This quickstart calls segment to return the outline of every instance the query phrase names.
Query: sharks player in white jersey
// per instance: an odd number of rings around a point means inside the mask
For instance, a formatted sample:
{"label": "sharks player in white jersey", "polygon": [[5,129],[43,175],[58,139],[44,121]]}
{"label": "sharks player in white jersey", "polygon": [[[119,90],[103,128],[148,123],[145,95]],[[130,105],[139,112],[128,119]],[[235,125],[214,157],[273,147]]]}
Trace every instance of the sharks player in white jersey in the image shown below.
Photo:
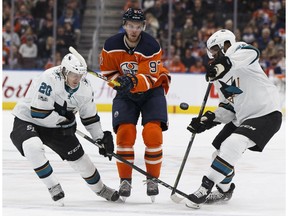
{"label": "sharks player in white jersey", "polygon": [[37,78],[33,80],[32,84],[25,98],[17,103],[13,111],[15,118],[13,128],[10,136],[13,143],[22,155],[26,157],[31,164],[35,172],[47,187],[53,200],[63,204],[64,193],[59,182],[55,176],[52,166],[46,158],[43,145],[49,146],[54,151],[64,160],[67,160],[71,167],[80,174],[92,191],[98,195],[110,201],[114,201],[118,200],[119,196],[117,191],[106,186],[102,181],[99,173],[97,169],[83,149],[75,134],[76,130],[76,126],[75,113],[78,112],[82,123],[96,141],[103,147],[98,149],[100,154],[106,156],[111,160],[111,154],[114,150],[113,138],[110,131],[103,131],[101,125],[100,118],[97,111],[92,88],[90,82],[85,78],[87,73],[87,68],[83,66],[73,54],[66,54],[62,60],[61,65],[48,69]]}
{"label": "sharks player in white jersey", "polygon": [[[212,63],[208,65],[206,79],[214,84],[220,99],[219,107],[214,112],[208,111],[200,118],[193,118],[187,129],[193,133],[200,133],[221,123],[226,124],[219,134],[217,135],[212,144],[217,149],[213,156],[213,161],[208,171],[202,180],[202,183],[199,189],[189,196],[185,206],[193,208],[199,208],[204,202],[209,204],[221,201],[226,201],[231,198],[235,185],[232,180],[235,173],[234,168],[236,164],[246,149],[262,152],[265,146],[272,137],[280,128],[282,121],[282,115],[280,111],[280,100],[276,86],[270,81],[261,68],[259,64],[259,51],[254,47],[243,42],[236,42],[234,34],[230,30],[223,29],[214,33],[207,41],[207,52],[209,57],[213,59]],[[216,185],[217,190],[212,191],[213,185]]]}

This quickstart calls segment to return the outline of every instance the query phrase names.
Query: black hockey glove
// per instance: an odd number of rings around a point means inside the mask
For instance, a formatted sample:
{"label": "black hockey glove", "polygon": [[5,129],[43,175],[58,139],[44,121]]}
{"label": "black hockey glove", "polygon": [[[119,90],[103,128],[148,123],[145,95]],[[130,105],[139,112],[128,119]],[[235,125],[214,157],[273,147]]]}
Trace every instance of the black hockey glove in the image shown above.
{"label": "black hockey glove", "polygon": [[206,75],[205,77],[207,82],[209,81],[213,81],[219,79],[220,79],[231,69],[232,65],[231,61],[230,60],[227,56],[222,56],[218,58],[213,62],[208,65]]}
{"label": "black hockey glove", "polygon": [[64,116],[65,116],[65,115],[67,111],[67,103],[65,100],[64,103],[62,106],[55,102],[54,105],[54,111],[58,113],[59,115]]}
{"label": "black hockey glove", "polygon": [[210,129],[215,126],[221,123],[217,122],[212,121],[215,119],[215,115],[213,112],[209,111],[208,111],[203,115],[202,114],[201,118],[196,117],[192,119],[191,123],[189,124],[187,128],[190,132],[195,133],[200,133],[206,130]]}
{"label": "black hockey glove", "polygon": [[114,148],[113,137],[110,131],[104,131],[104,135],[102,139],[99,139],[95,141],[100,145],[101,145],[101,148],[99,148],[99,154],[109,158],[109,161],[113,160],[112,159],[112,153],[114,152]]}
{"label": "black hockey glove", "polygon": [[74,113],[71,111],[66,111],[65,116],[67,120],[64,121],[59,123],[58,125],[61,127],[61,134],[65,136],[70,136],[74,134],[75,134],[77,125],[76,126],[76,121]]}
{"label": "black hockey glove", "polygon": [[114,89],[121,93],[127,93],[138,84],[138,80],[136,76],[134,74],[128,73],[122,76],[120,76],[117,78],[117,82],[121,85],[119,86],[115,86]]}

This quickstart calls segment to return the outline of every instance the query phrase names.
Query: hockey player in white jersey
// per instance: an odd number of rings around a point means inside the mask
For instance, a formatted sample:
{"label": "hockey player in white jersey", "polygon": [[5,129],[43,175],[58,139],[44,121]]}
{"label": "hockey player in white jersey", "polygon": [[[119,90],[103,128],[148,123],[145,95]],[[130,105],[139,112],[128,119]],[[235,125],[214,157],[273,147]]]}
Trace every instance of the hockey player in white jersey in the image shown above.
{"label": "hockey player in white jersey", "polygon": [[[234,34],[230,30],[223,29],[214,33],[207,41],[207,52],[209,57],[213,59],[212,63],[207,67],[206,79],[214,84],[220,99],[219,107],[214,112],[208,111],[200,118],[193,118],[187,129],[193,133],[200,133],[221,123],[226,124],[214,140],[212,144],[217,149],[212,158],[213,160],[211,166],[202,180],[202,183],[199,189],[190,195],[186,202],[186,207],[199,208],[204,203],[213,203],[221,201],[226,201],[231,198],[235,185],[232,181],[235,172],[234,167],[244,152],[248,149],[254,151],[262,152],[265,146],[272,137],[280,128],[282,121],[282,116],[280,106],[280,101],[277,88],[267,77],[259,65],[259,51],[254,47],[243,42],[236,42]],[[217,190],[212,191],[213,186],[216,186]]]}
{"label": "hockey player in white jersey", "polygon": [[90,83],[86,78],[87,70],[73,54],[66,54],[62,60],[61,65],[48,69],[37,78],[33,80],[32,84],[23,100],[19,101],[12,112],[15,116],[13,130],[10,135],[12,141],[21,154],[26,157],[31,164],[35,172],[47,187],[53,200],[62,203],[64,197],[64,193],[59,182],[55,176],[51,165],[45,156],[44,145],[48,146],[60,156],[63,160],[67,160],[71,167],[80,174],[92,191],[98,195],[110,201],[117,201],[119,197],[118,191],[107,187],[102,181],[99,173],[97,169],[83,149],[75,134],[76,130],[76,124],[75,115],[78,111],[82,123],[90,133],[93,139],[103,147],[98,149],[100,154],[106,156],[111,160],[111,154],[114,150],[113,138],[110,131],[103,131],[101,125],[100,118],[97,111],[92,88]]}

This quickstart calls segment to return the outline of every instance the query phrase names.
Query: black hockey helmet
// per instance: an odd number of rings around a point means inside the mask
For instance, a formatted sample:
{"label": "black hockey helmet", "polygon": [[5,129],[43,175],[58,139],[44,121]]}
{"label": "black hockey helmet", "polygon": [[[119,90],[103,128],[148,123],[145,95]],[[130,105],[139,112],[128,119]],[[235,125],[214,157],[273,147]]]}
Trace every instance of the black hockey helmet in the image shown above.
{"label": "black hockey helmet", "polygon": [[137,21],[144,22],[145,20],[145,16],[143,10],[140,9],[128,8],[124,14],[123,15],[123,23],[125,23],[125,21]]}

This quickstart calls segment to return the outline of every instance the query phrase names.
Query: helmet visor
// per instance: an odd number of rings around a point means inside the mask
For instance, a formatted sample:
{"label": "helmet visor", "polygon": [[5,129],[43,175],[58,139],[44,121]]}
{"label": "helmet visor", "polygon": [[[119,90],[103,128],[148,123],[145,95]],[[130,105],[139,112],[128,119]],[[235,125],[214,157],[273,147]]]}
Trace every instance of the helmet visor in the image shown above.
{"label": "helmet visor", "polygon": [[210,59],[212,59],[216,57],[217,57],[219,51],[219,47],[218,46],[214,46],[209,49],[207,47],[207,54]]}

